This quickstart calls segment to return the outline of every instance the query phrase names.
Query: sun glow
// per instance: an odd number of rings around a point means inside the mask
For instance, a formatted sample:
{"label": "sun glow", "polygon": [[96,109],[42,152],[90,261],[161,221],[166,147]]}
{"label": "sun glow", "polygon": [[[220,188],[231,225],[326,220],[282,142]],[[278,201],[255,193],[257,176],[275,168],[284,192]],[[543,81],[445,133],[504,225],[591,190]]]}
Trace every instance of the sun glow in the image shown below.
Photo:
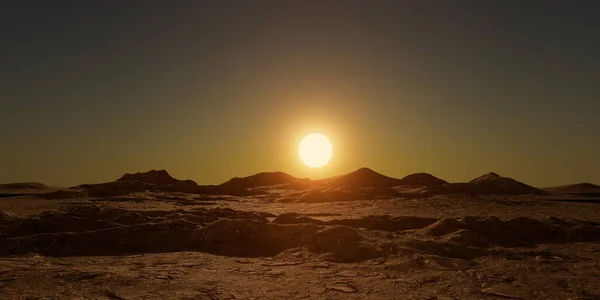
{"label": "sun glow", "polygon": [[312,168],[320,168],[324,166],[331,160],[333,152],[332,151],[332,145],[328,138],[322,134],[318,133],[311,133],[304,137],[300,143],[298,152],[299,156],[303,163]]}

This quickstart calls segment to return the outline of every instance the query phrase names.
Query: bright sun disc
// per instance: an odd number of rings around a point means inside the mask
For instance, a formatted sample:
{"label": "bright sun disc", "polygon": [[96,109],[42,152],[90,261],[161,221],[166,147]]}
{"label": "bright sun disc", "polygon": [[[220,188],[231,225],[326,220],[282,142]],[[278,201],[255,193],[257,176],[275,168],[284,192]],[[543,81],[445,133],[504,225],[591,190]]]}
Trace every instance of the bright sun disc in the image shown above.
{"label": "bright sun disc", "polygon": [[303,163],[312,168],[319,168],[325,166],[330,160],[332,156],[332,145],[327,137],[322,134],[318,133],[313,133],[304,137],[301,142],[299,146],[299,156]]}

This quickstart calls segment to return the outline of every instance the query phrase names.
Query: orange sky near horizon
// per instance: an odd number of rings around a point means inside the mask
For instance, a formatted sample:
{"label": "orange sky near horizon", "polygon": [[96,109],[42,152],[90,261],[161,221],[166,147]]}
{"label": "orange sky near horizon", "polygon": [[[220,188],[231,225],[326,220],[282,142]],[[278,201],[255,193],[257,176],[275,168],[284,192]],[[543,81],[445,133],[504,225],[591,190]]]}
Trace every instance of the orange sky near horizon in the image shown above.
{"label": "orange sky near horizon", "polygon": [[[282,171],[297,177],[321,178],[340,175],[365,167],[398,179],[412,173],[427,172],[450,182],[465,182],[491,171],[539,187],[586,182],[600,184],[600,90],[596,81],[600,76],[600,39],[596,38],[600,24],[593,2],[566,3],[503,1],[324,1],[249,1],[183,1],[147,3],[103,1],[40,2],[37,6],[16,2],[3,6],[5,38],[0,51],[2,84],[0,118],[0,182],[38,182],[61,186],[112,181],[124,174],[163,168],[178,179],[191,179],[201,184],[218,184],[237,176],[246,176],[266,171]],[[309,169],[297,156],[301,138],[311,132],[321,132],[332,141],[334,156],[323,169]]]}

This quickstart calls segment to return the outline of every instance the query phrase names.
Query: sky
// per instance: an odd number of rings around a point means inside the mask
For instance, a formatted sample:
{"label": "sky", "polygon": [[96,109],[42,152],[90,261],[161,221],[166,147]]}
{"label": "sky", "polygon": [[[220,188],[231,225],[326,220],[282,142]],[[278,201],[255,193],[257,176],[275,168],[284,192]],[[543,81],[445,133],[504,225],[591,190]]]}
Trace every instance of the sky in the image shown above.
{"label": "sky", "polygon": [[[339,175],[365,166],[397,178],[416,172],[426,172],[451,182],[463,182],[492,171],[539,187],[584,182],[600,183],[600,6],[597,1],[455,1],[451,0],[385,1],[22,1],[4,1],[0,8],[0,182],[39,182],[62,186],[111,181],[126,173],[166,168],[175,178],[191,179],[203,184],[217,184],[235,176],[245,176],[264,171],[283,171],[298,177],[316,178]],[[333,142],[332,161],[323,169],[309,169],[298,159],[297,148],[302,136],[312,132],[324,133]]]}

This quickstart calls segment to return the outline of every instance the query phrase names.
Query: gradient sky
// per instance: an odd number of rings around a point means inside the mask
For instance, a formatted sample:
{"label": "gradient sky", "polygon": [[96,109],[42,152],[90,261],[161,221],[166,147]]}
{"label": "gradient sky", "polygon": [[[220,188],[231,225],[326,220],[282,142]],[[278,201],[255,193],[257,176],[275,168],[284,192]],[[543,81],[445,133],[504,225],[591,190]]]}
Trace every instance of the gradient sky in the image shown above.
{"label": "gradient sky", "polygon": [[[300,177],[337,175],[365,166],[395,178],[416,172],[428,172],[449,181],[465,181],[491,171],[540,187],[581,182],[600,183],[600,8],[597,1],[118,1],[4,1],[0,7],[0,182],[36,181],[63,186],[114,180],[126,172],[166,169],[176,177],[210,185],[263,171],[281,170]],[[334,158],[324,170],[310,170],[298,160],[297,147],[302,135],[317,131],[329,136],[334,146]]]}

